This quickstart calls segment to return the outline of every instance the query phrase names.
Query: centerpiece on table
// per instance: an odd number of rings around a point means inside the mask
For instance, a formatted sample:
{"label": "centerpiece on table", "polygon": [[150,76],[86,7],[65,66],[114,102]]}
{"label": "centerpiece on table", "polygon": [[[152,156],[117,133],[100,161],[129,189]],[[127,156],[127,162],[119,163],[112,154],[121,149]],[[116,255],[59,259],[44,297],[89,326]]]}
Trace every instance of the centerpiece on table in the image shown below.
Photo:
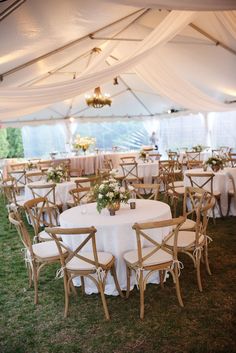
{"label": "centerpiece on table", "polygon": [[213,171],[215,172],[219,171],[219,170],[224,168],[225,160],[222,158],[218,156],[214,156],[214,157],[207,158],[209,159],[205,162],[205,166],[210,166]]}
{"label": "centerpiece on table", "polygon": [[143,162],[147,162],[149,159],[149,155],[148,151],[146,151],[142,149],[142,151],[141,149],[139,153],[139,157]]}
{"label": "centerpiece on table", "polygon": [[67,174],[67,170],[63,164],[60,165],[55,167],[50,167],[47,171],[46,175],[47,177],[47,181],[51,181],[55,183],[60,183],[66,180]]}
{"label": "centerpiece on table", "polygon": [[108,179],[103,181],[100,184],[96,184],[93,189],[92,192],[93,195],[96,200],[97,204],[97,210],[100,214],[103,208],[107,208],[109,210],[110,214],[110,215],[114,215],[116,211],[120,209],[120,202],[127,203],[130,197],[130,195],[129,191],[126,191],[124,187],[121,186],[119,182],[118,183],[116,179],[114,179],[113,175],[110,175]]}
{"label": "centerpiece on table", "polygon": [[204,150],[204,146],[199,144],[197,145],[192,147],[192,151],[197,152],[202,152]]}
{"label": "centerpiece on table", "polygon": [[85,155],[86,153],[86,152],[90,146],[96,143],[96,139],[91,137],[82,137],[79,135],[77,135],[74,142],[74,148],[78,150],[78,149],[82,149],[84,153]]}

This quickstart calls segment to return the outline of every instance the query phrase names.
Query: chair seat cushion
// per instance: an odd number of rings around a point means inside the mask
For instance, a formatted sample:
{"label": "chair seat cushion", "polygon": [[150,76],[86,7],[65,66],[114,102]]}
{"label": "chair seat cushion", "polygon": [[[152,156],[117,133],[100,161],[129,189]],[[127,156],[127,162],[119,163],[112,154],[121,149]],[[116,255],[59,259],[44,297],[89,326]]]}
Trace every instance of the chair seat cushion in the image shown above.
{"label": "chair seat cushion", "polygon": [[[38,232],[38,237],[40,241],[44,241],[53,240],[51,236],[44,230],[42,231],[39,233]],[[59,236],[56,237],[59,239],[61,239],[61,237]]]}
{"label": "chair seat cushion", "polygon": [[[161,249],[159,249],[151,256],[146,260],[143,263],[144,266],[150,266],[157,265],[168,262],[172,261],[173,259],[172,255]],[[137,250],[133,250],[128,252],[123,255],[125,261],[131,264],[135,264],[138,260],[138,254]],[[145,256],[153,250],[154,250],[154,247],[148,247],[142,249],[142,254],[143,258]]]}
{"label": "chair seat cushion", "polygon": [[184,182],[182,181],[175,181],[174,180],[173,185],[178,188],[179,187],[184,187]]}
{"label": "chair seat cushion", "polygon": [[[45,242],[34,244],[32,246],[34,254],[38,257],[44,259],[52,257],[59,257],[59,252],[56,244],[55,241],[47,241],[49,242]],[[66,250],[63,248],[62,252],[66,254]]]}
{"label": "chair seat cushion", "polygon": [[[187,230],[194,229],[196,225],[196,222],[192,220],[187,218],[185,222],[180,226],[180,230]],[[177,226],[172,227],[174,228]]]}
{"label": "chair seat cushion", "polygon": [[[72,271],[81,270],[93,270],[96,268],[95,265],[89,263],[80,259],[75,256],[66,264],[66,267],[67,269]],[[98,256],[98,261],[100,264],[105,266],[111,262],[113,258],[113,255],[109,253],[103,252],[97,252]],[[80,255],[85,257],[89,259],[94,261],[94,256],[92,252],[81,252]]]}
{"label": "chair seat cushion", "polygon": [[[175,187],[174,190],[177,194],[179,194],[183,195],[185,192],[185,188],[184,186],[182,187]],[[173,194],[173,190],[171,189],[169,189],[168,192],[168,194],[172,195]],[[171,187],[172,187],[172,185],[168,185]]]}
{"label": "chair seat cushion", "polygon": [[[185,247],[190,247],[194,245],[195,244],[196,234],[194,231],[179,231],[178,235],[178,239],[177,246],[180,247],[184,248]],[[166,243],[167,245],[172,246],[173,246],[174,237],[171,237]],[[199,241],[200,245],[204,240],[204,235],[200,235]]]}

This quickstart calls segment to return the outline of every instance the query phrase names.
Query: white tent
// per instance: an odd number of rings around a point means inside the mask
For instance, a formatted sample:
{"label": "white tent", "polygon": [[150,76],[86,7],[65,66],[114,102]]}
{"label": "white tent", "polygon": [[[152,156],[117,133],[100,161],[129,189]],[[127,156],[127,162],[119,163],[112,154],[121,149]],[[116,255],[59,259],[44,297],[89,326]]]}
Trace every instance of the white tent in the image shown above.
{"label": "white tent", "polygon": [[[236,10],[236,0],[200,1],[160,1],[117,0],[107,1],[50,0],[12,1],[0,1],[0,121],[2,126],[14,126],[60,120],[70,117],[92,119],[93,117],[154,116],[165,114],[170,109],[177,111],[189,110],[193,112],[236,111]],[[103,92],[110,92],[113,101],[111,106],[100,109],[88,108],[83,95],[100,85]],[[113,85],[114,77],[118,77],[118,85]]]}

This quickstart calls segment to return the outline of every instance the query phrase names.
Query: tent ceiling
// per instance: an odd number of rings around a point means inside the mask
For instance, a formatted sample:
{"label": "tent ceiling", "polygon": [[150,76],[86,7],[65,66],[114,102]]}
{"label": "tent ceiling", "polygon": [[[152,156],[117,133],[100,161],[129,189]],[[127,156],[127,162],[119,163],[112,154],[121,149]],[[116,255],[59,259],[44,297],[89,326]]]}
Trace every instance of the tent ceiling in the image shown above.
{"label": "tent ceiling", "polygon": [[[107,42],[106,38],[115,38],[113,51],[108,59],[100,67],[105,67],[126,57],[130,51],[135,49],[140,40],[144,39],[163,19],[168,14],[168,10],[148,9],[141,9],[112,2],[102,1],[92,0],[88,1],[68,0],[32,0],[24,2],[21,6],[0,22],[0,73],[3,77],[0,87],[19,86],[27,87],[44,85],[49,83],[60,82],[77,78],[93,61],[97,54],[91,51],[95,47],[101,47]],[[200,12],[194,21],[195,27],[188,26],[156,54],[168,63],[182,77],[190,81],[197,87],[222,102],[236,99],[236,39],[223,26],[219,27],[219,20],[213,12]],[[179,110],[184,108],[155,92],[135,74],[133,70],[129,70],[118,77],[119,85],[114,86],[112,81],[101,86],[102,92],[109,92],[113,98],[112,106],[100,109],[94,109],[86,107],[83,95],[57,103],[40,111],[17,119],[13,117],[9,121],[52,119],[61,119],[70,116],[78,117],[85,116],[129,116],[152,115],[164,113],[171,108]],[[0,12],[4,11],[13,1],[0,2]],[[33,64],[14,70],[14,69],[32,60]],[[215,43],[214,39],[225,44],[226,49]],[[209,34],[210,38],[196,30],[199,28]],[[87,35],[93,34],[93,39]],[[63,49],[54,53],[59,48]],[[52,52],[52,55],[44,55]]]}

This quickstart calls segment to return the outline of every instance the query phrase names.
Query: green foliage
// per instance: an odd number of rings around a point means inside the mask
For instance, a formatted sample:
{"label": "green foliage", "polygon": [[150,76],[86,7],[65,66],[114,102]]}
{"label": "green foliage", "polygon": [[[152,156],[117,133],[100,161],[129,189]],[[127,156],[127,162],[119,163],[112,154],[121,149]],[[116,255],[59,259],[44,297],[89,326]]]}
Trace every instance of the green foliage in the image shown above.
{"label": "green foliage", "polygon": [[6,158],[8,156],[9,150],[9,144],[7,138],[7,133],[6,129],[0,129],[0,158]]}
{"label": "green foliage", "polygon": [[22,140],[22,133],[20,128],[7,128],[7,138],[9,145],[9,151],[7,157],[10,158],[19,158],[24,157],[23,143]]}

